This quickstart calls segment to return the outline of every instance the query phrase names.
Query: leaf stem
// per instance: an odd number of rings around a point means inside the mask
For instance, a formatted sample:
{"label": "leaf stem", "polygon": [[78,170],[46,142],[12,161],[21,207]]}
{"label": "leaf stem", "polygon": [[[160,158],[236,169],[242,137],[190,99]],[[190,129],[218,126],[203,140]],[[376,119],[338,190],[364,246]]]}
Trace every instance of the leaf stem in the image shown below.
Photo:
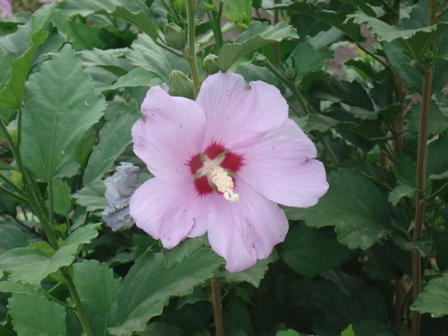
{"label": "leaf stem", "polygon": [[[216,15],[215,15],[212,10],[207,10],[206,12],[215,38],[215,43],[216,41],[215,47],[216,51],[220,50],[223,44],[223,40],[221,28],[221,21],[220,23],[221,16],[219,11]],[[221,1],[220,5],[221,7],[222,3]]]}
{"label": "leaf stem", "polygon": [[221,298],[220,285],[218,280],[216,279],[211,279],[212,299],[213,309],[215,325],[216,336],[224,336],[223,324],[222,315],[222,307]]}
{"label": "leaf stem", "polygon": [[61,273],[66,281],[67,287],[68,287],[72,298],[75,304],[76,314],[82,326],[84,333],[88,336],[93,336],[93,334],[84,309],[80,298],[75,285],[72,278],[66,269],[61,269]]}
{"label": "leaf stem", "polygon": [[164,49],[170,52],[179,57],[185,57],[181,53],[170,47],[164,43],[156,39],[157,40],[152,40],[156,43],[155,44]]}
{"label": "leaf stem", "polygon": [[[294,95],[298,100],[302,108],[307,115],[312,114],[308,106],[308,102],[304,98],[294,83],[286,78],[272,63],[271,64],[267,58],[264,61],[266,67],[290,89]],[[315,136],[324,147],[327,152],[331,158],[333,162],[339,163],[338,159],[330,147],[321,133],[317,131],[310,132]]]}
{"label": "leaf stem", "polygon": [[188,51],[186,56],[185,56],[189,66],[192,78],[194,90],[194,98],[195,100],[199,92],[200,84],[200,80],[197,63],[196,56],[195,43],[196,45],[195,36],[195,12],[197,4],[196,0],[187,0],[186,3],[187,14],[188,30]]}

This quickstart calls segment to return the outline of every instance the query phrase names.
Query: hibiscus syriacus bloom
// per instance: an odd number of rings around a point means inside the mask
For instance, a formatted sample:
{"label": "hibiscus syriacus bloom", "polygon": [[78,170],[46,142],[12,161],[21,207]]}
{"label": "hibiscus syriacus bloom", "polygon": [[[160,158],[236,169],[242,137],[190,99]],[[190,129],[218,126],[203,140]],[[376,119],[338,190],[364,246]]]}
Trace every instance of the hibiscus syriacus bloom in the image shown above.
{"label": "hibiscus syriacus bloom", "polygon": [[233,273],[254,266],[256,260],[268,257],[276,244],[283,241],[288,230],[288,222],[284,213],[276,203],[296,207],[309,207],[315,205],[328,188],[325,171],[322,162],[315,160],[316,149],[313,143],[288,116],[288,106],[278,89],[264,82],[257,81],[247,84],[240,75],[228,73],[218,73],[207,78],[203,83],[196,101],[181,97],[172,97],[161,87],[154,87],[149,90],[142,105],[142,112],[146,119],[137,121],[132,130],[134,151],[146,164],[154,176],[137,189],[130,201],[130,212],[137,225],[156,239],[160,239],[165,248],[172,248],[187,237],[198,237],[208,232],[209,241],[214,251],[226,259],[226,268]]}
{"label": "hibiscus syriacus bloom", "polygon": [[0,0],[0,19],[3,18],[5,18],[12,15],[12,7],[11,3],[7,0]]}

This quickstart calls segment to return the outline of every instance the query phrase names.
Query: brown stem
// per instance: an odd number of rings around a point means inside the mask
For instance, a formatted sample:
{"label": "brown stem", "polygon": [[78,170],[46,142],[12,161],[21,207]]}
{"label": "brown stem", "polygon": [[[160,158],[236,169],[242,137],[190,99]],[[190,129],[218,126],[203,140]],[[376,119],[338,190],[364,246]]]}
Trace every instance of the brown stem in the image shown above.
{"label": "brown stem", "polygon": [[[421,109],[419,131],[417,161],[417,173],[416,186],[418,190],[416,201],[416,208],[414,234],[414,241],[418,239],[422,236],[425,208],[426,201],[424,195],[426,175],[427,150],[428,124],[430,103],[432,76],[432,68],[424,70],[423,77],[423,81],[422,104]],[[421,279],[422,275],[421,258],[417,251],[412,251],[413,292],[413,300],[416,300],[422,289]],[[417,311],[413,311],[412,318],[412,327],[411,336],[420,336],[421,314]]]}
{"label": "brown stem", "polygon": [[223,322],[222,317],[222,309],[221,298],[220,285],[218,280],[216,279],[212,279],[211,281],[212,295],[212,300],[214,317],[215,325],[216,336],[224,336]]}

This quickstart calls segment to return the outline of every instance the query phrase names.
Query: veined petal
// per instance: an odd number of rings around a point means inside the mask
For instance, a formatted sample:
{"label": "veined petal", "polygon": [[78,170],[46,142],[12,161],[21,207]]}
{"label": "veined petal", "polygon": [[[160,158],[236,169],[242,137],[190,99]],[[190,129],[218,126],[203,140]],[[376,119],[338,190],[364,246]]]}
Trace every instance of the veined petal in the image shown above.
{"label": "veined petal", "polygon": [[280,127],[288,114],[288,105],[277,88],[261,81],[257,81],[247,84],[241,75],[229,73],[219,73],[207,78],[203,83],[197,99],[198,104],[203,108],[207,119],[207,132],[204,144],[206,146],[214,141],[225,144],[229,149],[234,146],[247,145],[257,142],[264,132]]}
{"label": "veined petal", "polygon": [[187,165],[191,157],[199,153],[204,139],[206,122],[204,113],[201,107],[194,101],[180,97],[173,97],[160,87],[153,87],[148,92],[145,99],[142,104],[142,112],[146,117],[145,121],[141,120],[136,123],[132,130],[132,135],[134,143],[134,151],[147,165],[149,170],[156,176],[164,174],[171,176],[188,172],[189,169]]}
{"label": "veined petal", "polygon": [[139,227],[156,239],[160,239],[165,248],[172,248],[187,237],[196,237],[204,234],[207,230],[208,203],[210,199],[198,195],[193,183],[192,177],[185,177],[169,178],[164,176],[150,179],[137,189],[130,201],[130,213]]}
{"label": "veined petal", "polygon": [[284,240],[288,229],[288,222],[283,211],[273,202],[268,200],[253,190],[242,181],[238,180],[236,190],[240,197],[238,202],[227,202],[221,194],[215,193],[211,196],[209,216],[208,235],[209,241],[214,251],[226,259],[226,269],[232,272],[238,272],[253,266],[257,259],[263,259],[269,256],[274,246]]}
{"label": "veined petal", "polygon": [[293,120],[287,119],[280,128],[267,132],[262,141],[250,147],[242,148],[237,151],[245,157],[245,163],[237,175],[255,190],[270,200],[287,206],[302,207],[309,207],[315,205],[320,197],[324,195],[328,189],[325,170],[323,165],[320,161],[312,160],[316,155],[316,149],[313,143]]}

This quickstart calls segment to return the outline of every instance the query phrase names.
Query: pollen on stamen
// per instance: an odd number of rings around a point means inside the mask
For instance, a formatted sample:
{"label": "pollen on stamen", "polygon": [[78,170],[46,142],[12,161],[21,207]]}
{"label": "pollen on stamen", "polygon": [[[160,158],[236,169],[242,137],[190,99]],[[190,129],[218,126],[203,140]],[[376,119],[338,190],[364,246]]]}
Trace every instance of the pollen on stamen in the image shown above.
{"label": "pollen on stamen", "polygon": [[232,202],[235,202],[239,200],[239,195],[233,191],[234,185],[232,177],[229,176],[228,172],[223,169],[222,167],[218,166],[213,166],[209,169],[207,174],[211,181],[216,187],[218,191],[222,193],[225,199]]}

